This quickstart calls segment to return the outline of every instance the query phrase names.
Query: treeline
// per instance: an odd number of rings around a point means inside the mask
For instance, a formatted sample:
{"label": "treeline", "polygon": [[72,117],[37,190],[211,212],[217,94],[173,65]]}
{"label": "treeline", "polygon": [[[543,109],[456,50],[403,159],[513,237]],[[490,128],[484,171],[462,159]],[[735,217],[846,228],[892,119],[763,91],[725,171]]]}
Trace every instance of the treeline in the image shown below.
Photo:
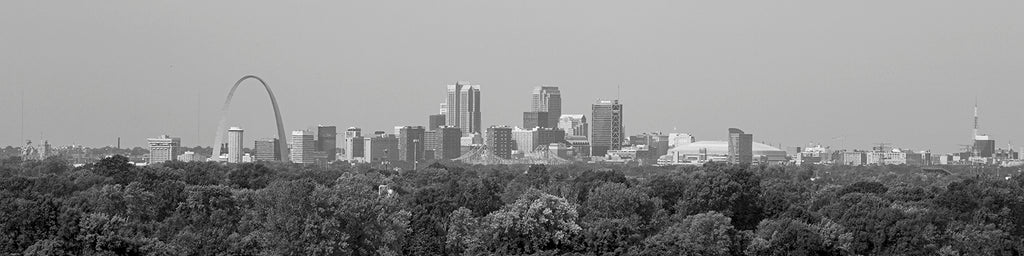
{"label": "treeline", "polygon": [[711,164],[700,167],[640,167],[581,165],[558,166],[470,166],[453,163],[436,163],[420,170],[396,172],[341,164],[321,168],[272,163],[230,165],[174,162],[144,167],[131,166],[126,158],[117,156],[75,169],[56,157],[42,161],[22,161],[13,157],[0,162],[0,251],[13,255],[1021,255],[1024,251],[1024,177],[1003,178],[1014,170],[924,170],[913,167],[824,167],[746,166]]}

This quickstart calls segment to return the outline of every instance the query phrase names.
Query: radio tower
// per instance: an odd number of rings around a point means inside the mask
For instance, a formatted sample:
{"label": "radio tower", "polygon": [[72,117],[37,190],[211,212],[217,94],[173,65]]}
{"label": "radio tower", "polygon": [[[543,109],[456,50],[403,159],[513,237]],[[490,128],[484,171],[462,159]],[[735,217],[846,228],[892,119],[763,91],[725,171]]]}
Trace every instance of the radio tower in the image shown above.
{"label": "radio tower", "polygon": [[979,128],[978,119],[979,121],[978,114],[978,108],[977,97],[975,102],[974,109],[974,118],[973,135],[972,140],[976,140],[976,139],[979,134],[978,132]]}

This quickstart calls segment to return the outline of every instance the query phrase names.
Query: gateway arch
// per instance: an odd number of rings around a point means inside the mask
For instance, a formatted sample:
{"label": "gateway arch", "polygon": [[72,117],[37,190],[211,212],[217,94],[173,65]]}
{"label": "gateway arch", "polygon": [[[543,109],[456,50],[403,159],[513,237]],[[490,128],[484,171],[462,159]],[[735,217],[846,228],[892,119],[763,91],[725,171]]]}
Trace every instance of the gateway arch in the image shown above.
{"label": "gateway arch", "polygon": [[265,81],[254,75],[246,75],[238,80],[231,89],[222,108],[221,119],[217,129],[216,138],[211,157],[211,160],[217,161],[219,158],[222,144],[224,140],[224,135],[226,132],[228,120],[228,112],[233,95],[241,83],[249,79],[254,79],[260,82],[265,88],[269,96],[275,115],[278,133],[278,142],[281,160],[287,162],[289,161],[288,156],[287,139],[283,124],[281,113],[275,97],[271,89]]}

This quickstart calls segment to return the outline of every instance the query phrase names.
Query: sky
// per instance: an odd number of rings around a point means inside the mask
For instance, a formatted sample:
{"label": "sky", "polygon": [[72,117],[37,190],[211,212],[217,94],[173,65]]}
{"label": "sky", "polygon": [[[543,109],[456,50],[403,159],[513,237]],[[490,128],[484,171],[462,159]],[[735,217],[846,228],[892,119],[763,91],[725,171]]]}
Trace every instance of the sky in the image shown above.
{"label": "sky", "polygon": [[[1024,15],[1024,0],[967,1],[935,0],[879,1],[699,1],[677,0],[627,1],[563,0],[523,1],[201,1],[157,0],[54,1],[6,0],[0,11],[0,145],[22,145],[22,139],[47,139],[54,145],[112,146],[120,136],[123,146],[144,146],[146,138],[167,134],[182,138],[183,145],[212,145],[224,98],[235,81],[248,73],[260,76],[271,85],[281,106],[286,130],[308,129],[320,124],[389,131],[396,125],[424,125],[443,99],[445,86],[459,80],[482,85],[483,125],[521,125],[523,111],[529,111],[531,89],[542,84],[561,87],[564,113],[590,114],[590,104],[599,99],[622,99],[627,134],[657,131],[691,133],[699,140],[724,140],[731,126],[753,134],[755,141],[788,147],[818,143],[840,148],[868,149],[875,143],[891,143],[898,147],[945,152],[955,151],[970,141],[974,100],[980,102],[981,131],[992,136],[1000,147],[1024,145]],[[273,113],[266,92],[251,80],[238,89],[231,107],[229,124],[246,129],[246,141],[276,135]],[[21,113],[24,94],[24,123]]]}

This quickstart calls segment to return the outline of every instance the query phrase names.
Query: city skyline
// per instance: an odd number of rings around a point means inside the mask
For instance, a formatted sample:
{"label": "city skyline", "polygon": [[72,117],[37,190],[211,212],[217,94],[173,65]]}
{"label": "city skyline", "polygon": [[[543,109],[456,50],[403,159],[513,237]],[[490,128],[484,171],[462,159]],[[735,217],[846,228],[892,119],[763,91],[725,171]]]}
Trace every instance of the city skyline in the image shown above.
{"label": "city skyline", "polygon": [[[1016,2],[994,2],[985,4],[921,2],[784,5],[751,2],[748,10],[721,3],[479,3],[464,5],[409,3],[417,8],[394,8],[385,3],[346,3],[364,8],[342,8],[329,2],[303,13],[276,13],[284,3],[252,3],[245,15],[228,11],[235,3],[209,3],[208,11],[194,12],[184,3],[167,3],[167,8],[112,4],[14,2],[0,12],[9,56],[0,60],[0,115],[7,120],[19,120],[22,91],[25,96],[24,137],[19,122],[0,122],[0,145],[23,146],[22,138],[54,144],[113,145],[119,136],[125,146],[146,146],[146,139],[163,133],[182,138],[182,145],[208,145],[219,114],[196,110],[219,106],[230,82],[245,74],[259,74],[276,88],[289,131],[309,128],[317,123],[384,131],[395,125],[426,125],[426,115],[435,113],[441,86],[459,80],[483,86],[483,126],[519,123],[532,87],[549,84],[561,87],[564,114],[587,114],[590,101],[619,97],[627,107],[626,134],[655,131],[691,133],[699,139],[724,139],[720,129],[739,126],[758,135],[755,140],[776,145],[807,145],[810,141],[839,148],[864,149],[880,142],[934,152],[956,152],[970,130],[974,97],[980,99],[981,130],[1004,148],[1008,142],[1024,145],[1024,118],[1019,114],[1022,77],[1016,74],[1024,65],[1024,53],[1014,48],[1024,42],[1023,22],[1015,16]],[[275,137],[265,93],[250,84],[239,90],[230,125],[246,126],[250,138]],[[850,13],[872,13],[872,20],[841,19]],[[426,13],[444,13],[454,11],[469,15],[459,19]],[[31,23],[27,20],[69,20],[81,22]],[[65,39],[92,30],[88,40]],[[564,14],[580,17],[576,20],[563,19]],[[237,31],[219,35],[207,31]]]}

